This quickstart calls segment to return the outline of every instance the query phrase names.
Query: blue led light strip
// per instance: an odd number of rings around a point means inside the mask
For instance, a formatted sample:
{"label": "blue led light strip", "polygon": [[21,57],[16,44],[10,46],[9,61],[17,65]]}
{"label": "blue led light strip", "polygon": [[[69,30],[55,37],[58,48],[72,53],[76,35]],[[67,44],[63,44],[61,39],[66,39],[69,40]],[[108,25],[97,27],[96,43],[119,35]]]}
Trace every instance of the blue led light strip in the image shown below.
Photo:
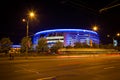
{"label": "blue led light strip", "polygon": [[98,34],[94,31],[90,30],[78,29],[54,29],[50,30],[46,30],[35,33],[35,35],[47,33],[56,32],[86,32],[96,34]]}

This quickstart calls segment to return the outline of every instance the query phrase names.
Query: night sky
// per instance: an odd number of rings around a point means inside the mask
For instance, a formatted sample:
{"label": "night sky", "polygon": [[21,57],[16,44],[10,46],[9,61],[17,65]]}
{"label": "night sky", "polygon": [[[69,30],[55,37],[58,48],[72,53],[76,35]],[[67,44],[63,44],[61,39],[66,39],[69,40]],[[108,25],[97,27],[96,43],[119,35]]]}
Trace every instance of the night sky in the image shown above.
{"label": "night sky", "polygon": [[[10,0],[5,0],[1,2],[0,3],[0,19],[1,17],[0,26],[0,39],[4,37],[9,37],[14,44],[18,44],[20,43],[22,38],[26,36],[26,24],[21,20],[27,16],[29,10],[33,10],[36,12],[37,16],[35,20],[30,21],[29,26],[29,34],[32,37],[33,34],[37,32],[42,30],[53,29],[60,29],[58,28],[70,29],[74,28],[75,29],[84,29],[91,30],[93,25],[97,25],[99,28],[99,30],[97,31],[100,37],[101,43],[103,43],[107,42],[108,39],[106,38],[107,34],[111,35],[111,37],[116,36],[114,35],[118,32],[120,32],[120,5],[112,8],[108,8],[110,7],[114,5],[120,4],[120,1],[118,0],[18,0],[10,2],[12,1]],[[99,10],[105,7],[109,9],[106,10],[100,13]]]}

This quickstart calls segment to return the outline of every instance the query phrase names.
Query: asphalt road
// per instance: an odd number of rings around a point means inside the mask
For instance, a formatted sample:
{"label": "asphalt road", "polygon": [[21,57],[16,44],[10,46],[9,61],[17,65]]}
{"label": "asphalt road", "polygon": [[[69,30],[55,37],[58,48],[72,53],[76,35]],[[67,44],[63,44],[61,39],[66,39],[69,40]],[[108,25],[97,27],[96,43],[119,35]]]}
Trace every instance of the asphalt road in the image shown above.
{"label": "asphalt road", "polygon": [[120,56],[109,56],[103,55],[105,56],[97,56],[79,57],[62,57],[58,56],[40,57],[32,57],[27,59],[23,58],[15,58],[15,60],[8,60],[7,58],[3,59],[0,59],[0,80],[120,80]]}

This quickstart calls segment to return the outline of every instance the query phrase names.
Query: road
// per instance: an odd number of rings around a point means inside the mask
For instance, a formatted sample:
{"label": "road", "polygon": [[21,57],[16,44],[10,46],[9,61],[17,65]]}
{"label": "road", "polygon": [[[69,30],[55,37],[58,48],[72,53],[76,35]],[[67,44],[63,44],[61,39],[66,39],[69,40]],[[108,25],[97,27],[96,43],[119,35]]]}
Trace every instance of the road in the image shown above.
{"label": "road", "polygon": [[112,55],[113,56],[108,56],[104,55],[106,56],[97,56],[79,57],[63,57],[57,56],[39,57],[34,57],[26,59],[24,58],[15,58],[15,60],[8,60],[7,58],[5,59],[0,59],[0,79],[3,80],[120,80],[120,56],[116,56]]}

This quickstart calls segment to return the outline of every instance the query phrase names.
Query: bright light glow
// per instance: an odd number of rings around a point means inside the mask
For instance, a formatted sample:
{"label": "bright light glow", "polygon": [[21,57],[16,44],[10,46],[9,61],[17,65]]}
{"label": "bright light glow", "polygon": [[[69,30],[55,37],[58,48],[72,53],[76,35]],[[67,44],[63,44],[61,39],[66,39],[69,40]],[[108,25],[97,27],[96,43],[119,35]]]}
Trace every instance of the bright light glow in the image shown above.
{"label": "bright light glow", "polygon": [[107,36],[108,37],[110,37],[109,33]]}
{"label": "bright light glow", "polygon": [[120,36],[120,33],[117,33],[117,36]]}
{"label": "bright light glow", "polygon": [[35,18],[35,12],[31,11],[28,13],[28,15],[26,19],[24,18],[21,20],[24,22],[28,22],[30,18],[31,19]]}
{"label": "bright light glow", "polygon": [[64,42],[64,40],[54,40],[50,41],[47,41],[47,43],[55,43],[59,41],[62,42]]}
{"label": "bright light glow", "polygon": [[35,13],[34,12],[30,12],[29,15],[32,19],[35,15]]}
{"label": "bright light glow", "polygon": [[97,31],[98,29],[99,28],[95,25],[93,28],[94,31]]}
{"label": "bright light glow", "polygon": [[41,31],[36,33],[35,35],[47,33],[56,32],[83,32],[92,33],[97,35],[98,34],[94,31],[81,29],[54,29],[52,30],[47,30]]}
{"label": "bright light glow", "polygon": [[26,19],[22,19],[23,22],[26,22]]}
{"label": "bright light glow", "polygon": [[46,39],[59,39],[57,40],[62,39],[65,37],[63,36],[53,36],[51,37],[46,37]]}

